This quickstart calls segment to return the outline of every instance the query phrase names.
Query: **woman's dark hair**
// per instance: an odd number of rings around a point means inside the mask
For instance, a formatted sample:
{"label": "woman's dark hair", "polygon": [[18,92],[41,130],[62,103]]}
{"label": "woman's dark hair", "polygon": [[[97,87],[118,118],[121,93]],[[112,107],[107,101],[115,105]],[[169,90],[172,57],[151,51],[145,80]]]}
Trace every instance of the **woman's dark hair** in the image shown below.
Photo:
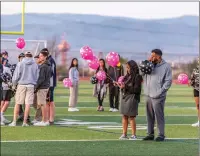
{"label": "woman's dark hair", "polygon": [[130,73],[127,72],[127,73],[124,79],[124,82],[128,81],[129,77],[130,76],[131,76],[131,80],[135,79],[135,76],[139,74],[139,68],[136,62],[132,60],[129,61],[125,64],[128,64],[130,67]]}
{"label": "woman's dark hair", "polygon": [[[104,66],[103,64],[103,69],[107,74],[107,68],[106,67],[105,60],[103,59],[99,59],[99,63],[101,61],[103,61]],[[100,70],[100,66],[99,66],[96,71],[96,73]]]}
{"label": "woman's dark hair", "polygon": [[[76,67],[78,71],[78,59],[77,58],[73,58],[71,62],[71,64],[69,68],[69,71],[72,67]],[[76,60],[77,62],[77,66],[74,66],[73,61]]]}

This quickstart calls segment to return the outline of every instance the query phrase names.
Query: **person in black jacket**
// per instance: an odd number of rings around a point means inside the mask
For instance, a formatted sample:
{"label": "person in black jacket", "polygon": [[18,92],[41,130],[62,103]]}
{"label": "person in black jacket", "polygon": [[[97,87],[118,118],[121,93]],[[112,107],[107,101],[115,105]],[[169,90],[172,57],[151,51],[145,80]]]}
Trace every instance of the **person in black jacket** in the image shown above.
{"label": "person in black jacket", "polygon": [[47,103],[46,101],[48,90],[50,86],[50,80],[52,71],[51,68],[49,61],[47,60],[48,54],[47,52],[42,51],[39,55],[39,60],[41,63],[39,67],[40,71],[39,73],[39,77],[37,83],[35,93],[37,93],[37,102],[40,107],[41,105],[42,115],[42,121],[40,122],[35,123],[34,126],[48,126],[49,124],[49,122],[47,118],[46,103]]}
{"label": "person in black jacket", "polygon": [[[2,54],[0,52],[0,74],[3,74],[3,70],[2,61]],[[2,83],[3,81],[0,76],[0,103],[2,99]]]}
{"label": "person in black jacket", "polygon": [[56,63],[55,61],[49,52],[47,48],[44,48],[40,51],[46,52],[48,53],[48,57],[47,59],[50,63],[52,71],[52,74],[50,80],[50,86],[47,96],[47,106],[46,104],[47,112],[47,117],[51,125],[52,124],[54,123],[55,110],[54,97],[54,88],[56,87],[57,83],[57,78],[56,67]]}
{"label": "person in black jacket", "polygon": [[122,122],[123,128],[123,133],[120,139],[128,139],[127,134],[128,123],[128,119],[130,119],[130,123],[132,131],[132,135],[130,138],[131,140],[135,140],[136,138],[136,123],[135,119],[138,114],[138,105],[140,101],[141,90],[142,84],[142,77],[143,76],[139,75],[139,69],[136,62],[132,60],[130,60],[126,65],[127,70],[127,74],[126,74],[122,84],[117,84],[121,89],[122,92],[121,99],[123,98],[126,96],[131,98],[132,96],[130,95],[134,95],[134,99],[138,102],[137,103],[131,102],[130,101],[127,106],[127,102],[126,104],[121,100],[120,107],[120,112],[123,116],[123,124]]}
{"label": "person in black jacket", "polygon": [[116,82],[118,81],[119,77],[124,76],[124,71],[123,67],[119,61],[119,64],[115,67],[109,66],[108,70],[108,74],[112,80],[109,80],[109,94],[110,110],[108,111],[113,112],[117,112],[119,108],[119,92],[120,94],[119,87],[115,85],[114,85],[113,81]]}

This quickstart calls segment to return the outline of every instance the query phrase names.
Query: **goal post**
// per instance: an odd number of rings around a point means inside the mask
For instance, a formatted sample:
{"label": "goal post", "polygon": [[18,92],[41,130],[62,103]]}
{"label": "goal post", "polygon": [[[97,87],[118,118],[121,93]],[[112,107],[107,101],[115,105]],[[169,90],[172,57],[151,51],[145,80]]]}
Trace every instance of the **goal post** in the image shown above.
{"label": "goal post", "polygon": [[1,39],[1,52],[3,51],[7,51],[9,56],[9,62],[16,63],[18,59],[17,58],[19,54],[23,52],[24,54],[27,51],[33,52],[32,53],[35,57],[39,52],[41,49],[46,48],[47,48],[47,40],[25,40],[25,44],[26,43],[24,48],[22,49],[17,48],[16,45],[16,39]]}

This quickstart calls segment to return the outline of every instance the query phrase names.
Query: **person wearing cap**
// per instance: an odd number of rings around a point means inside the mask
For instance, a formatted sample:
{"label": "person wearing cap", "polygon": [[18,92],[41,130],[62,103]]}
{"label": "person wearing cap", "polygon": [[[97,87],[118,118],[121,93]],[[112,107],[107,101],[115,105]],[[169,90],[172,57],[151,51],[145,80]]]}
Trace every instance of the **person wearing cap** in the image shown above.
{"label": "person wearing cap", "polygon": [[164,141],[165,137],[165,124],[164,107],[168,89],[171,87],[172,81],[172,70],[170,64],[169,64],[163,59],[162,58],[162,51],[159,49],[153,49],[151,52],[151,56],[149,59],[154,65],[154,69],[151,74],[145,74],[143,77],[144,83],[144,94],[146,98],[146,106],[147,120],[148,126],[147,130],[148,136],[147,136],[142,140],[154,140],[154,124],[157,123],[158,135],[158,136],[155,140],[156,141]]}
{"label": "person wearing cap", "polygon": [[110,79],[109,82],[109,96],[110,110],[108,111],[113,112],[117,112],[119,109],[119,87],[115,85],[114,86],[114,82],[117,82],[119,78],[119,77],[124,76],[124,69],[120,62],[119,62],[116,67],[109,66],[108,71],[108,75],[112,78],[112,82]]}
{"label": "person wearing cap", "polygon": [[45,48],[40,51],[42,52],[46,52],[48,53],[48,57],[47,59],[50,63],[52,71],[51,79],[50,80],[50,87],[48,92],[47,103],[47,107],[46,105],[47,111],[47,117],[49,120],[50,124],[53,124],[54,123],[55,111],[54,95],[54,90],[57,84],[57,78],[56,69],[56,65],[55,61],[49,52],[47,48]]}
{"label": "person wearing cap", "polygon": [[34,87],[36,86],[39,74],[39,70],[38,66],[34,60],[31,52],[26,52],[25,54],[25,58],[19,63],[18,63],[13,76],[12,81],[14,89],[17,85],[16,95],[15,98],[15,102],[14,113],[13,122],[8,126],[16,126],[17,116],[18,118],[19,112],[19,106],[25,104],[24,119],[22,127],[23,126],[29,126],[27,123],[27,119],[29,115],[30,109],[30,105],[32,105],[34,100]]}
{"label": "person wearing cap", "polygon": [[18,57],[18,60],[20,63],[25,56],[25,54],[24,53],[20,53]]}
{"label": "person wearing cap", "polygon": [[8,59],[8,52],[7,51],[3,51],[2,53],[2,57],[6,59]]}
{"label": "person wearing cap", "polygon": [[[20,105],[19,114],[18,120],[16,121],[23,121],[24,117],[24,110],[22,106],[23,105]],[[25,54],[24,53],[20,53],[18,56],[18,62],[20,62],[25,58]],[[29,115],[27,121],[29,122],[30,121],[30,117]]]}

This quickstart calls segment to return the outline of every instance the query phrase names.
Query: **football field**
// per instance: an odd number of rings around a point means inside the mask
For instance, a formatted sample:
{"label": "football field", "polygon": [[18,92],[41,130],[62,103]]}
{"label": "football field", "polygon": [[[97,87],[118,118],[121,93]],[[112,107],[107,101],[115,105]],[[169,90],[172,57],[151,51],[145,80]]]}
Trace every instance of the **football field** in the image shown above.
{"label": "football field", "polygon": [[[143,95],[139,107],[139,115],[136,120],[137,122],[137,131],[138,141],[125,140],[125,141],[118,140],[122,133],[121,122],[121,115],[117,112],[109,112],[108,95],[104,101],[105,112],[96,112],[97,103],[97,99],[92,96],[93,86],[87,81],[81,81],[79,89],[78,105],[76,106],[81,110],[78,112],[67,112],[69,93],[69,89],[62,87],[62,84],[59,84],[55,91],[56,117],[55,125],[46,127],[36,127],[32,126],[26,127],[21,127],[21,123],[16,127],[1,126],[1,155],[4,156],[96,156],[175,156],[197,156],[199,152],[199,129],[191,126],[192,123],[197,122],[197,115],[192,93],[192,88],[185,86],[177,85],[173,85],[168,93],[165,109],[166,123],[166,142],[159,142],[151,141],[145,142],[140,140],[146,135],[146,119]],[[13,105],[13,101],[5,115],[8,119],[12,120],[14,103]],[[31,109],[31,119],[33,119],[34,109]],[[131,134],[129,128],[129,137]]]}

